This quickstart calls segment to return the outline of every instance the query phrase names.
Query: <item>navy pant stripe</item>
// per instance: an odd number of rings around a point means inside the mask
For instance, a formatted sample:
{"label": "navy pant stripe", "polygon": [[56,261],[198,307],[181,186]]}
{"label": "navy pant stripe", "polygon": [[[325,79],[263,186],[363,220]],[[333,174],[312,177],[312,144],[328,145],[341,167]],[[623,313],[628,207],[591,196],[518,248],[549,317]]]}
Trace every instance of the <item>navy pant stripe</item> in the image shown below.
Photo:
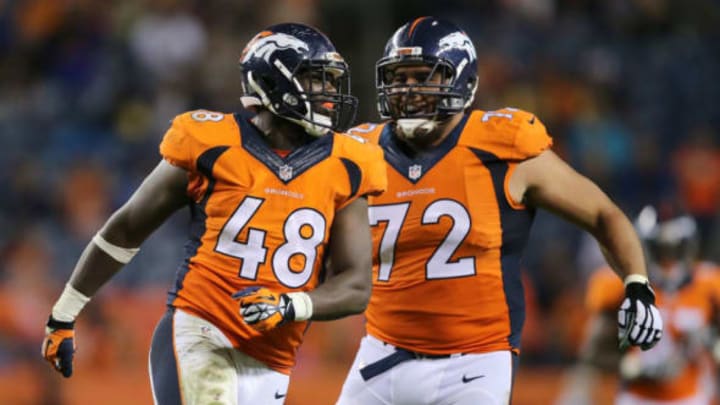
{"label": "navy pant stripe", "polygon": [[175,355],[173,336],[173,321],[174,309],[169,309],[161,319],[156,327],[152,339],[150,354],[151,374],[153,393],[157,405],[182,405],[179,380],[177,359]]}

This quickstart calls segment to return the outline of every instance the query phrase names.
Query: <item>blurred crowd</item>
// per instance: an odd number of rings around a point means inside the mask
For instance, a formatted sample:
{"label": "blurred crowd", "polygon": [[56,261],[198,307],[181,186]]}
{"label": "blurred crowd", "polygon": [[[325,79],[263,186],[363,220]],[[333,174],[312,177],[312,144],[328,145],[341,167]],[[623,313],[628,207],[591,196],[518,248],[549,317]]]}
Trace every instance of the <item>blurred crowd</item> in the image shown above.
{"label": "blurred crowd", "polygon": [[[28,382],[57,388],[58,380],[40,364],[39,348],[46,316],[87,241],[160,159],[157,146],[171,118],[183,111],[200,108],[231,112],[239,107],[240,83],[236,62],[244,44],[261,28],[282,21],[306,22],[326,32],[351,65],[354,91],[361,101],[358,121],[375,120],[374,65],[393,29],[411,18],[431,14],[453,20],[474,39],[481,72],[475,107],[488,110],[511,106],[536,112],[556,141],[554,149],[582,173],[594,180],[632,217],[646,204],[680,203],[701,225],[702,259],[720,260],[720,69],[720,3],[712,0],[553,0],[431,1],[267,0],[260,3],[247,0],[0,0],[0,190],[0,392],[15,389],[1,384],[27,367]],[[182,211],[148,240],[132,263],[103,289],[81,318],[79,330],[82,347],[78,361],[100,374],[120,362],[144,373],[147,339],[163,310],[164,292],[170,285],[181,256],[188,214]],[[572,226],[543,213],[538,214],[525,261],[529,313],[525,331],[523,363],[526,367],[564,365],[573,360],[582,328],[584,281],[603,260],[592,240]],[[326,328],[332,335],[313,338],[300,360],[312,365],[335,363],[352,355],[363,321],[355,319],[352,335],[342,328]],[[50,389],[30,390],[32,398],[6,403],[63,403]]]}

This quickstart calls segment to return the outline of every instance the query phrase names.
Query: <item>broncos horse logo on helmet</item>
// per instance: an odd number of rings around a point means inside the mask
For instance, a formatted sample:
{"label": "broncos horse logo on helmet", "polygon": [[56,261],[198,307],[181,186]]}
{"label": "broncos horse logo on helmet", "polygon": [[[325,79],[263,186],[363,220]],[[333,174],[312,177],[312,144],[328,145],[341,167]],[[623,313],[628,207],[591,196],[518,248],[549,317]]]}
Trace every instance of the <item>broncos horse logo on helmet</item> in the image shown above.
{"label": "broncos horse logo on helmet", "polygon": [[[378,104],[380,115],[384,118],[391,118],[396,120],[409,119],[436,119],[443,120],[452,115],[461,112],[472,104],[477,86],[477,57],[475,48],[471,40],[462,30],[452,23],[433,17],[421,17],[400,27],[386,44],[383,56],[376,64],[376,87],[378,94]],[[432,67],[432,73],[441,72],[443,79],[440,83],[393,84],[391,80],[393,70],[399,65],[424,65]],[[434,111],[420,114],[410,114],[406,108],[393,108],[390,98],[401,93],[439,97]]]}
{"label": "broncos horse logo on helmet", "polygon": [[[343,131],[351,125],[355,117],[358,101],[350,93],[350,76],[349,67],[326,36],[314,28],[306,25],[295,23],[285,23],[272,26],[256,35],[247,45],[240,58],[244,98],[249,98],[256,104],[261,104],[275,114],[300,125],[310,134],[316,136],[324,135],[328,130]],[[323,81],[320,90],[304,87],[301,78],[304,74]]]}

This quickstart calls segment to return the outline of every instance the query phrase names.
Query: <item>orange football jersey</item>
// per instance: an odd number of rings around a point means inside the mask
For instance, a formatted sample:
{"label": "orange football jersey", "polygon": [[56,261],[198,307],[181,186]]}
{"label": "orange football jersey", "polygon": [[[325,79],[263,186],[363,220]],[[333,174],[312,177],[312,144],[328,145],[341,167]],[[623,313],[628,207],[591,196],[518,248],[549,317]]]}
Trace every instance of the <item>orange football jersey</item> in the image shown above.
{"label": "orange football jersey", "polygon": [[368,333],[388,343],[411,350],[430,354],[477,353],[499,350],[517,350],[524,318],[524,296],[521,281],[520,260],[535,212],[510,199],[507,189],[509,176],[519,162],[539,154],[553,144],[543,124],[532,114],[514,108],[488,112],[476,111],[464,116],[460,123],[434,151],[411,157],[391,134],[389,125],[366,124],[350,130],[351,134],[363,135],[382,146],[388,168],[388,189],[384,194],[369,198],[374,247],[374,280],[372,297],[366,313]]}
{"label": "orange football jersey", "polygon": [[188,193],[192,198],[190,237],[185,247],[186,255],[168,299],[168,304],[199,316],[218,326],[238,349],[279,371],[289,373],[308,322],[292,322],[262,334],[247,326],[240,317],[238,303],[231,298],[231,294],[250,286],[263,286],[279,292],[312,290],[318,283],[330,230],[336,212],[360,196],[380,193],[386,188],[386,172],[379,147],[356,137],[339,134],[325,136],[294,150],[283,158],[269,148],[262,135],[248,120],[248,112],[233,115],[200,110],[182,114],[174,119],[160,146],[160,152],[167,161],[188,171],[190,177]]}
{"label": "orange football jersey", "polygon": [[[712,323],[718,301],[720,290],[720,270],[711,266],[701,265],[696,268],[692,278],[677,291],[670,293],[663,291],[660,284],[654,285],[657,306],[661,313],[664,323],[664,336],[657,345],[650,350],[643,352],[636,348],[632,355],[636,355],[642,364],[658,364],[664,361],[676,361],[667,359],[672,355],[682,355],[685,362],[674,377],[665,380],[661,383],[647,380],[640,380],[624,383],[625,389],[641,397],[652,400],[663,401],[677,400],[693,396],[701,386],[708,372],[703,351],[694,346],[698,344],[701,336]],[[608,312],[614,318],[624,298],[624,287],[622,282],[610,268],[603,268],[595,272],[589,281],[586,299],[587,307],[594,313]]]}

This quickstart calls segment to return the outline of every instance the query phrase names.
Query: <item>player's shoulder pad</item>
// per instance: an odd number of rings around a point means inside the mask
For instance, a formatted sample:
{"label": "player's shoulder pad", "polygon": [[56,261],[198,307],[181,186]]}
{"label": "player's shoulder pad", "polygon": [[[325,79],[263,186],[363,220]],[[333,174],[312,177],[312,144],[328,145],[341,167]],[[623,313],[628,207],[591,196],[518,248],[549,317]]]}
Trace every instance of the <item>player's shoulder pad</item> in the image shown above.
{"label": "player's shoulder pad", "polygon": [[499,110],[489,111],[476,110],[471,113],[463,132],[462,140],[467,146],[481,149],[494,154],[502,159],[513,160],[524,160],[538,155],[552,146],[552,140],[540,119],[533,114],[523,110],[508,107]]}
{"label": "player's shoulder pad", "polygon": [[380,135],[386,124],[384,123],[363,123],[348,130],[347,135],[353,136],[357,136],[362,138],[368,140],[373,143],[378,143]]}
{"label": "player's shoulder pad", "polygon": [[240,144],[240,138],[238,132],[238,127],[233,114],[203,110],[194,110],[176,116],[172,122],[172,126],[178,126],[185,132],[202,142],[209,145],[223,145]]}
{"label": "player's shoulder pad", "polygon": [[371,140],[356,133],[348,132],[344,133],[335,133],[335,149],[338,156],[353,160],[359,162],[368,162],[383,161],[383,152],[380,146]]}
{"label": "player's shoulder pad", "polygon": [[354,186],[356,196],[365,195],[376,195],[382,193],[387,187],[387,180],[386,169],[383,150],[378,144],[367,139],[355,133],[336,133],[335,138],[334,155],[342,161]]}
{"label": "player's shoulder pad", "polygon": [[187,170],[195,170],[195,164],[198,157],[207,150],[217,146],[232,146],[240,143],[239,131],[233,115],[205,110],[195,110],[180,114],[173,119],[169,128],[166,132],[160,145],[160,154],[171,163]]}
{"label": "player's shoulder pad", "polygon": [[714,262],[706,261],[702,261],[695,264],[694,267],[693,277],[701,284],[705,284],[714,288],[720,293],[720,266]]}
{"label": "player's shoulder pad", "polygon": [[694,265],[696,273],[701,275],[704,277],[716,277],[720,278],[720,265],[714,262],[710,261],[699,261]]}
{"label": "player's shoulder pad", "polygon": [[604,287],[613,285],[618,286],[624,289],[623,282],[611,268],[607,266],[603,266],[593,271],[589,278],[589,284],[599,285]]}
{"label": "player's shoulder pad", "polygon": [[594,271],[588,280],[586,298],[586,302],[588,309],[595,312],[615,310],[624,297],[624,286],[622,281],[610,267],[603,267]]}

